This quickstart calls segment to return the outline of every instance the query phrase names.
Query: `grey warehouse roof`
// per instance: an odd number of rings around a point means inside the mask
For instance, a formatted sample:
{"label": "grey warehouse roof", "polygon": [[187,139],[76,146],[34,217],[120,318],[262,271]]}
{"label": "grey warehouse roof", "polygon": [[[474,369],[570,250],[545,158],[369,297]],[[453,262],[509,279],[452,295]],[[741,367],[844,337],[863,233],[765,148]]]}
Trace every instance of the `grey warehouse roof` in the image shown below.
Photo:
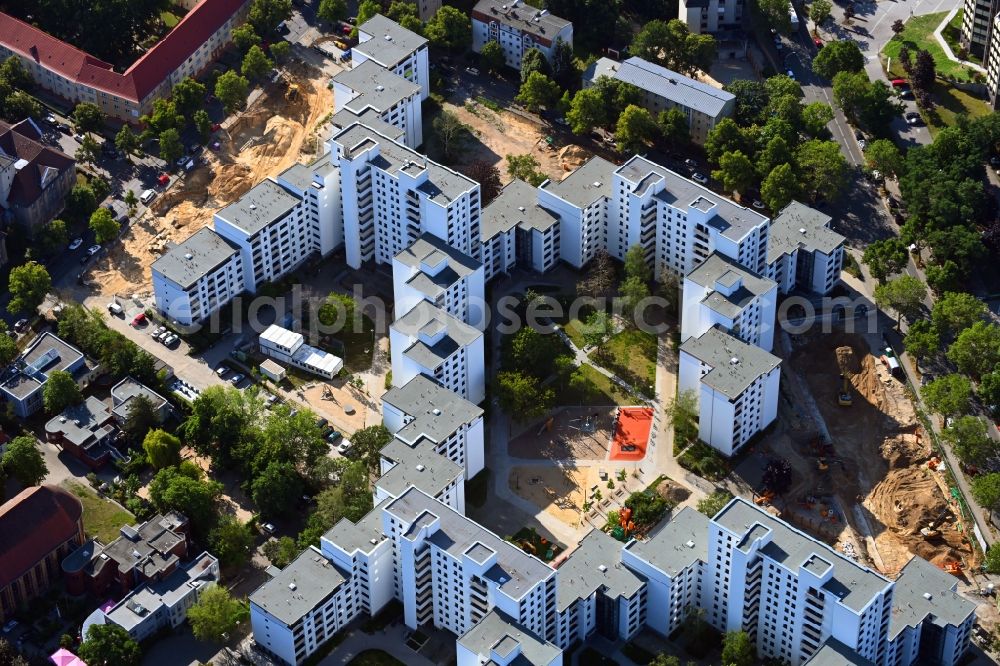
{"label": "grey warehouse roof", "polygon": [[593,529],[580,541],[578,546],[560,566],[557,587],[557,611],[562,612],[578,599],[588,597],[596,590],[602,587],[606,596],[613,599],[620,597],[630,598],[640,590],[644,581],[620,562],[621,544],[608,534],[600,530]]}
{"label": "grey warehouse roof", "polygon": [[537,190],[525,181],[519,179],[515,179],[503,187],[499,195],[482,210],[481,239],[486,241],[515,227],[545,230],[557,222],[558,217],[537,204]]}
{"label": "grey warehouse roof", "polygon": [[873,662],[861,656],[854,650],[830,636],[823,645],[803,666],[876,666]]}
{"label": "grey warehouse roof", "polygon": [[516,28],[522,32],[554,42],[558,32],[568,26],[572,25],[570,21],[559,17],[516,0],[480,0],[475,6],[473,11],[498,22]]}
{"label": "grey warehouse roof", "polygon": [[427,39],[403,27],[396,22],[380,14],[377,14],[358,28],[359,33],[364,33],[372,36],[372,40],[367,40],[354,46],[352,50],[358,52],[375,61],[387,68],[391,68],[428,43]]}
{"label": "grey warehouse roof", "polygon": [[631,57],[616,67],[610,67],[613,77],[621,81],[629,83],[670,101],[714,118],[723,113],[727,104],[731,104],[735,98],[733,94],[705,83],[701,82],[638,57]]}
{"label": "grey warehouse roof", "polygon": [[612,177],[617,167],[611,162],[600,157],[595,156],[569,174],[559,183],[551,182],[544,184],[543,188],[579,208],[584,208],[590,205],[602,197],[610,197],[612,192]]}
{"label": "grey warehouse roof", "polygon": [[420,87],[389,70],[372,60],[368,60],[351,69],[342,71],[332,78],[334,82],[346,86],[359,95],[344,105],[356,113],[364,111],[366,107],[370,107],[382,113],[386,112],[400,102],[419,93]]}
{"label": "grey warehouse roof", "polygon": [[693,207],[703,210],[710,206],[715,206],[714,216],[707,222],[725,237],[735,241],[740,241],[753,229],[766,223],[769,219],[753,210],[741,206],[729,199],[716,194],[711,190],[677,173],[639,156],[635,156],[617,169],[616,173],[627,181],[639,186],[651,176],[664,179],[665,190],[658,195],[661,200],[686,213]]}
{"label": "grey warehouse roof", "polygon": [[[893,584],[877,573],[859,565],[824,543],[805,534],[741,498],[735,498],[714,517],[713,522],[737,535],[747,535],[757,525],[771,531],[771,543],[764,548],[767,555],[797,575],[798,569],[818,556],[830,564],[833,569],[832,577],[822,586],[825,591],[836,597],[848,608],[855,612],[861,612],[878,595],[889,588]],[[739,545],[750,544],[744,539]]]}
{"label": "grey warehouse roof", "polygon": [[712,368],[707,374],[702,377],[701,381],[734,401],[759,377],[777,368],[781,362],[779,358],[759,347],[748,344],[715,327],[709,329],[699,337],[691,337],[681,345],[681,351],[694,357]]}
{"label": "grey warehouse roof", "polygon": [[265,179],[246,193],[237,201],[216,213],[217,217],[244,231],[248,236],[252,236],[262,229],[286,216],[299,204],[301,200],[270,179]]}
{"label": "grey warehouse roof", "polygon": [[[406,282],[410,285],[427,295],[435,298],[456,282],[478,270],[481,264],[470,256],[452,247],[432,234],[424,233],[409,246],[396,255],[394,259],[404,265],[419,271]],[[447,262],[446,266],[434,275],[423,272],[420,266],[425,263],[433,267],[443,261]]]}
{"label": "grey warehouse roof", "polygon": [[178,285],[182,289],[187,289],[196,284],[198,280],[211,273],[228,261],[239,252],[237,246],[221,236],[211,229],[206,227],[199,230],[179,244],[174,246],[152,264],[152,270]]}
{"label": "grey warehouse roof", "polygon": [[250,601],[270,614],[286,625],[291,625],[298,621],[319,605],[337,589],[346,579],[342,573],[314,547],[310,547],[301,553],[297,558],[270,580],[266,582],[250,595]]}
{"label": "grey warehouse roof", "polygon": [[[519,599],[537,584],[555,574],[555,570],[460,513],[416,488],[411,488],[387,505],[385,511],[407,525],[428,525],[436,516],[440,529],[429,538],[438,547],[458,559],[476,544],[481,544],[496,552],[496,562],[483,576],[497,584],[502,591],[513,599]],[[412,530],[401,535],[403,539],[410,538]]]}
{"label": "grey warehouse roof", "polygon": [[653,537],[645,541],[635,541],[626,546],[628,550],[643,560],[674,578],[698,560],[707,561],[708,555],[708,528],[709,518],[691,507],[685,507],[668,521]]}
{"label": "grey warehouse roof", "polygon": [[[727,317],[735,317],[752,300],[776,289],[777,285],[774,281],[760,276],[727,257],[715,252],[685,277],[706,289],[714,290],[702,300],[707,306]],[[742,285],[729,295],[715,290],[717,282],[730,287],[738,282]]]}
{"label": "grey warehouse roof", "polygon": [[894,639],[907,627],[914,627],[930,617],[933,624],[942,627],[949,625],[960,625],[977,609],[974,603],[955,592],[957,584],[956,580],[919,556],[914,556],[903,568],[893,590],[893,601],[889,632],[890,640]]}
{"label": "grey warehouse roof", "polygon": [[781,256],[800,248],[810,251],[818,251],[824,254],[830,254],[844,243],[844,237],[828,228],[832,218],[824,213],[807,206],[797,201],[792,201],[773,219],[770,229],[767,256],[767,263],[772,263]]}
{"label": "grey warehouse roof", "polygon": [[399,496],[412,485],[432,496],[436,496],[457,478],[461,480],[464,474],[464,468],[446,457],[434,451],[434,444],[427,440],[421,440],[414,448],[398,439],[394,439],[379,452],[381,456],[397,463],[376,481],[376,485],[395,497]]}
{"label": "grey warehouse roof", "polygon": [[[551,643],[542,641],[504,614],[494,609],[462,636],[458,639],[458,643],[473,653],[482,657],[488,657],[495,650],[500,658],[508,657],[515,649],[520,649],[520,657],[510,663],[517,666],[536,665],[547,666],[561,653],[560,649]],[[495,660],[489,660],[486,664],[494,664]]]}
{"label": "grey warehouse roof", "polygon": [[399,410],[411,417],[411,421],[396,433],[396,437],[412,445],[424,437],[436,443],[444,441],[462,426],[469,423],[483,415],[483,410],[474,404],[423,375],[417,375],[403,386],[393,388],[382,396],[382,402]]}

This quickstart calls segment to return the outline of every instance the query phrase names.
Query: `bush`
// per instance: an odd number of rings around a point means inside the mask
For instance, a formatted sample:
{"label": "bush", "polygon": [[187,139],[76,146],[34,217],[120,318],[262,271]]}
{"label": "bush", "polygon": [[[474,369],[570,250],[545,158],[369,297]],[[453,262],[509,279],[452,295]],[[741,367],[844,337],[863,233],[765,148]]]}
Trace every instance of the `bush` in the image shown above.
{"label": "bush", "polygon": [[729,472],[729,464],[725,457],[704,442],[698,441],[691,445],[678,459],[678,463],[684,468],[700,476],[713,481],[721,481]]}

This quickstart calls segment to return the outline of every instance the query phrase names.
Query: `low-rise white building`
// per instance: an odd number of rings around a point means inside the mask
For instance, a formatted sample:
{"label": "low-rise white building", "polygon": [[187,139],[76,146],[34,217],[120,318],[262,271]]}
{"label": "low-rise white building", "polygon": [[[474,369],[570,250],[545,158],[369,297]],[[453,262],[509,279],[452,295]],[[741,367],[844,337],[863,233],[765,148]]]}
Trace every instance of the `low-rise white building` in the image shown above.
{"label": "low-rise white building", "polygon": [[280,362],[293,366],[306,372],[331,379],[337,375],[343,367],[343,360],[332,353],[307,345],[302,334],[272,324],[260,334],[258,343],[261,353]]}
{"label": "low-rise white building", "polygon": [[167,319],[188,327],[203,322],[245,290],[243,265],[239,246],[210,229],[203,228],[171,248],[152,264],[151,269],[155,306],[158,312]]}
{"label": "low-rise white building", "polygon": [[767,276],[777,282],[780,293],[786,294],[796,288],[822,295],[828,294],[839,281],[843,263],[845,238],[830,229],[832,218],[828,215],[794,200],[780,211],[771,224],[767,260]]}
{"label": "low-rise white building", "polygon": [[681,341],[697,336],[718,325],[735,337],[770,352],[773,346],[777,293],[777,284],[771,279],[763,278],[721,254],[713,253],[706,261],[685,276],[682,286],[683,292],[681,316],[682,324]]}
{"label": "low-rise white building", "polygon": [[489,40],[498,42],[503,51],[507,66],[520,70],[523,54],[532,48],[538,48],[550,63],[557,39],[573,46],[573,26],[571,22],[554,15],[546,10],[533,7],[520,0],[478,0],[471,13],[472,35],[472,50],[478,54]]}
{"label": "low-rise white building", "polygon": [[384,67],[374,60],[366,59],[348,70],[344,70],[333,77],[334,111],[339,113],[343,108],[359,115],[373,110],[381,120],[404,131],[404,144],[412,148],[422,145],[422,86]]}
{"label": "low-rise white building", "polygon": [[716,327],[708,330],[700,336],[690,338],[683,343],[680,348],[678,391],[693,391],[698,398],[699,412],[699,438],[728,457],[735,454],[757,433],[764,429],[776,418],[780,376],[780,359],[765,350],[735,338]]}
{"label": "low-rise white building", "polygon": [[562,666],[563,662],[562,650],[550,642],[541,640],[502,612],[493,610],[465,634],[456,641],[457,666],[480,666],[487,664],[498,666]]}
{"label": "low-rise white building", "polygon": [[[394,21],[380,14],[376,15],[358,27],[358,44],[351,49],[352,66],[356,67],[370,59],[387,70],[419,86],[421,100],[427,99],[430,88],[428,54],[428,40],[420,35],[404,28]],[[433,15],[440,6],[440,0],[434,0],[437,6],[430,11],[429,0],[416,0],[417,8]],[[421,15],[421,20],[426,21],[430,16],[425,18]]]}
{"label": "low-rise white building", "polygon": [[743,0],[679,0],[678,18],[685,23],[691,33],[699,34],[741,29],[744,4]]}
{"label": "low-rise white building", "polygon": [[397,318],[403,316],[420,303],[427,302],[439,307],[449,314],[480,330],[484,330],[489,314],[489,307],[485,299],[485,283],[483,265],[470,256],[452,248],[439,238],[430,234],[424,234],[393,258],[393,281],[394,313]]}
{"label": "low-rise white building", "polygon": [[50,374],[55,371],[63,371],[71,374],[78,384],[86,385],[91,373],[83,353],[51,332],[45,331],[31,342],[21,355],[8,366],[0,371],[0,397],[10,404],[15,415],[21,418],[27,418],[42,408],[44,388]]}

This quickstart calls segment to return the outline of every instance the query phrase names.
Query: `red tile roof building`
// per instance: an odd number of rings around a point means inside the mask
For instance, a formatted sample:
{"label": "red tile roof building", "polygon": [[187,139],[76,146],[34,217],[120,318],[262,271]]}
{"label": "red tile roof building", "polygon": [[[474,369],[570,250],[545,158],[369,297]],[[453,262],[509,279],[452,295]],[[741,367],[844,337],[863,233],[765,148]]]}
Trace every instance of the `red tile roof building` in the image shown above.
{"label": "red tile roof building", "polygon": [[53,94],[74,104],[83,101],[95,102],[108,116],[135,123],[141,115],[150,111],[154,100],[168,96],[174,84],[188,76],[195,76],[207,67],[231,40],[232,30],[244,21],[248,10],[249,0],[200,0],[166,36],[122,73],[115,72],[111,65],[16,18],[0,12],[0,57],[18,56],[31,74],[36,84]]}
{"label": "red tile roof building", "polygon": [[63,489],[53,486],[37,486],[26,489],[0,507],[0,605],[0,623],[6,622],[21,606],[44,592],[61,574],[60,562],[71,552],[78,548],[84,541],[82,518],[83,507],[78,499]]}
{"label": "red tile roof building", "polygon": [[54,218],[64,208],[65,198],[75,183],[75,161],[67,155],[40,142],[41,132],[30,118],[13,125],[0,121],[0,210],[0,218],[8,217],[31,233]]}

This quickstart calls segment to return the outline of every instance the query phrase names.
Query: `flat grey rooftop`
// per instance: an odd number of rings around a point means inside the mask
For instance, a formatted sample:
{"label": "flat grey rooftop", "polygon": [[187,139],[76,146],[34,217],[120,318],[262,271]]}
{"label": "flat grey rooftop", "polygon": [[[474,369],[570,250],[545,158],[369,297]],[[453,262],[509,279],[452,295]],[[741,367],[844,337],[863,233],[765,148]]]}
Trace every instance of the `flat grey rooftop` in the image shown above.
{"label": "flat grey rooftop", "polygon": [[497,197],[482,210],[481,229],[481,237],[484,242],[515,227],[546,230],[558,221],[557,216],[537,204],[537,189],[522,180],[516,179],[505,185]]}
{"label": "flat grey rooftop", "polygon": [[709,518],[691,507],[685,507],[675,515],[651,538],[645,541],[636,541],[627,546],[628,550],[643,560],[672,577],[676,577],[685,569],[700,560],[706,562],[708,555],[708,528]]}
{"label": "flat grey rooftop", "polygon": [[520,650],[520,657],[509,663],[519,666],[535,665],[546,666],[559,656],[561,650],[551,643],[541,641],[530,632],[501,612],[494,609],[468,631],[458,639],[458,643],[471,652],[486,660],[487,665],[497,663],[489,657],[494,652],[506,663],[512,653],[516,650]]}
{"label": "flat grey rooftop", "polygon": [[830,636],[820,648],[808,661],[804,662],[803,666],[876,666],[873,662],[861,656],[854,650]]}
{"label": "flat grey rooftop", "polygon": [[557,183],[551,181],[544,185],[544,189],[565,200],[579,208],[585,208],[601,198],[611,196],[613,175],[617,167],[611,162],[600,157],[594,156],[580,167],[569,173],[564,179]]}
{"label": "flat grey rooftop", "polygon": [[600,589],[608,598],[615,599],[619,597],[630,598],[640,590],[645,582],[620,562],[621,543],[602,530],[592,529],[580,542],[578,546],[559,567],[559,576],[557,584],[557,611],[562,612],[578,599],[588,597],[596,590]]}
{"label": "flat grey rooftop", "polygon": [[470,423],[484,414],[481,408],[423,375],[418,375],[401,387],[394,387],[382,396],[382,402],[391,406],[408,415],[412,420],[394,435],[412,446],[424,438],[436,443],[440,443],[456,432],[462,426]]}
{"label": "flat grey rooftop", "polygon": [[607,76],[613,78],[616,74],[619,63],[611,58],[600,57],[584,70],[582,77],[584,82],[584,86],[587,87],[602,76]]}
{"label": "flat grey rooftop", "polygon": [[350,126],[334,135],[333,140],[341,147],[341,151],[347,159],[355,159],[359,151],[369,149],[377,145],[379,154],[371,161],[374,166],[394,176],[405,169],[412,174],[427,170],[427,179],[421,186],[420,191],[432,201],[444,207],[462,196],[478,189],[479,185],[467,177],[430,160],[424,155],[407,147],[363,124],[358,123]]}
{"label": "flat grey rooftop", "polygon": [[427,44],[427,39],[403,27],[396,22],[379,13],[357,28],[359,32],[370,35],[372,39],[364,41],[353,47],[352,52],[358,52],[375,61],[387,68],[391,68]]}
{"label": "flat grey rooftop", "polygon": [[788,254],[800,248],[809,251],[818,251],[824,254],[830,254],[844,243],[845,238],[829,228],[832,217],[797,201],[792,201],[773,219],[770,229],[768,244],[767,261],[769,265],[783,255]]}
{"label": "flat grey rooftop", "polygon": [[94,396],[88,396],[84,402],[67,407],[63,412],[55,416],[46,423],[45,429],[48,434],[56,434],[78,446],[82,446],[89,440],[93,438],[102,438],[111,433],[110,429],[102,430],[102,426],[110,420],[112,412],[107,404]]}
{"label": "flat grey rooftop", "polygon": [[[393,323],[390,328],[400,332],[416,340],[404,353],[426,368],[435,368],[452,355],[458,348],[466,346],[482,336],[482,332],[454,317],[443,310],[427,302],[423,301]],[[421,334],[437,336],[442,330],[446,331],[441,339],[431,344],[420,339]]]}
{"label": "flat grey rooftop", "polygon": [[473,12],[480,14],[488,19],[517,29],[523,33],[530,34],[554,42],[558,32],[567,26],[572,25],[570,21],[540,10],[523,2],[515,4],[507,0],[480,0],[474,7]]}
{"label": "flat grey rooftop", "polygon": [[[404,265],[418,271],[406,283],[434,299],[458,281],[472,274],[482,265],[470,256],[452,247],[432,234],[424,233],[409,246],[397,254],[394,259]],[[430,272],[423,271],[425,265]]]}
{"label": "flat grey rooftop", "polygon": [[[456,559],[460,559],[467,550],[478,542],[496,552],[496,564],[486,572],[485,577],[496,583],[503,592],[514,599],[519,599],[537,584],[555,574],[555,570],[465,516],[416,488],[411,488],[398,498],[387,505],[385,511],[394,516],[404,524],[403,539],[408,538],[416,524],[428,525],[437,518],[440,528],[431,538],[436,545]],[[411,526],[408,532],[405,526]]]}
{"label": "flat grey rooftop", "polygon": [[464,468],[446,457],[434,451],[434,444],[427,440],[422,440],[412,447],[398,439],[394,439],[380,451],[380,455],[397,463],[376,481],[375,485],[397,498],[411,486],[415,486],[429,495],[436,496],[457,479],[463,483]]}
{"label": "flat grey rooftop", "polygon": [[3,391],[21,400],[40,388],[47,379],[48,374],[56,370],[67,370],[83,360],[84,356],[80,351],[51,332],[46,331],[33,340],[19,359],[19,364],[23,363],[23,369],[13,364],[3,374]]}
{"label": "flat grey rooftop", "polygon": [[217,565],[216,557],[203,552],[196,560],[175,571],[164,579],[138,588],[110,610],[106,615],[114,622],[129,631],[140,624],[148,617],[166,608],[172,608],[184,597],[196,589],[217,581],[217,576],[212,570],[213,563]]}
{"label": "flat grey rooftop", "polygon": [[[775,290],[777,286],[774,281],[760,276],[725,256],[715,252],[685,277],[698,285],[712,291],[705,296],[702,302],[707,306],[725,316],[731,318],[735,317],[753,300]],[[733,290],[728,294],[717,290],[717,285],[728,291]],[[732,289],[738,283],[739,287]]]}
{"label": "flat grey rooftop", "polygon": [[878,595],[891,586],[891,582],[879,574],[859,565],[824,543],[810,537],[750,503],[742,498],[735,498],[714,517],[713,522],[738,536],[744,536],[753,529],[763,527],[771,532],[771,540],[766,554],[797,575],[801,566],[813,555],[818,555],[832,564],[833,570],[831,578],[822,586],[825,591],[838,598],[843,605],[859,614]]}
{"label": "flat grey rooftop", "polygon": [[155,410],[162,409],[167,403],[166,399],[131,377],[127,377],[110,389],[113,400],[116,405],[113,410],[116,416],[127,418],[129,410],[135,399],[141,397],[146,398]]}
{"label": "flat grey rooftop", "polygon": [[366,109],[359,114],[347,108],[343,108],[333,115],[331,119],[334,134],[354,124],[360,123],[383,135],[397,141],[402,141],[405,135],[404,130],[381,119],[379,112],[373,109]]}
{"label": "flat grey rooftop", "polygon": [[239,200],[217,212],[216,216],[245,232],[247,236],[252,236],[269,225],[278,221],[287,215],[299,204],[301,200],[270,179],[265,179],[242,196]]}
{"label": "flat grey rooftop", "polygon": [[272,579],[266,582],[250,595],[249,600],[288,626],[298,621],[315,608],[347,580],[344,575],[313,546],[304,551],[293,561]]}
{"label": "flat grey rooftop", "polygon": [[616,67],[610,67],[613,77],[675,103],[711,117],[716,118],[726,110],[727,105],[731,107],[735,99],[734,94],[637,57],[631,57]]}
{"label": "flat grey rooftop", "polygon": [[658,195],[659,199],[684,212],[689,212],[692,208],[704,210],[707,203],[714,205],[714,214],[707,223],[725,237],[737,242],[743,239],[753,229],[767,223],[768,218],[750,209],[740,206],[728,198],[719,196],[709,189],[673,171],[640,156],[635,156],[616,170],[616,174],[639,190],[653,179],[663,179],[665,190]]}
{"label": "flat grey rooftop", "polygon": [[239,252],[237,246],[218,234],[212,229],[205,227],[196,232],[180,243],[172,247],[152,264],[152,270],[178,285],[182,289],[188,289],[200,279],[217,269]]}
{"label": "flat grey rooftop", "polygon": [[313,185],[313,175],[312,171],[308,165],[301,163],[295,163],[279,174],[277,178],[280,182],[285,183],[301,191],[306,191]]}
{"label": "flat grey rooftop", "polygon": [[955,578],[918,556],[914,556],[903,568],[895,583],[889,633],[890,641],[907,627],[914,627],[929,619],[935,625],[939,627],[962,624],[976,610],[976,604],[956,593],[957,582]]}
{"label": "flat grey rooftop", "polygon": [[357,113],[361,113],[367,108],[372,108],[381,113],[385,113],[405,99],[419,94],[420,87],[371,60],[366,61],[351,69],[342,71],[333,77],[333,81],[354,91],[358,96],[342,105]]}
{"label": "flat grey rooftop", "polygon": [[389,500],[386,500],[377,505],[355,524],[344,517],[335,525],[323,535],[323,539],[335,544],[348,553],[358,551],[369,553],[387,537],[383,534],[382,515],[382,508],[388,504]]}
{"label": "flat grey rooftop", "polygon": [[757,346],[748,344],[713,326],[699,337],[691,337],[681,345],[681,351],[694,357],[712,368],[707,374],[702,377],[701,381],[731,399],[736,399],[760,376],[771,371],[780,365],[781,359]]}

